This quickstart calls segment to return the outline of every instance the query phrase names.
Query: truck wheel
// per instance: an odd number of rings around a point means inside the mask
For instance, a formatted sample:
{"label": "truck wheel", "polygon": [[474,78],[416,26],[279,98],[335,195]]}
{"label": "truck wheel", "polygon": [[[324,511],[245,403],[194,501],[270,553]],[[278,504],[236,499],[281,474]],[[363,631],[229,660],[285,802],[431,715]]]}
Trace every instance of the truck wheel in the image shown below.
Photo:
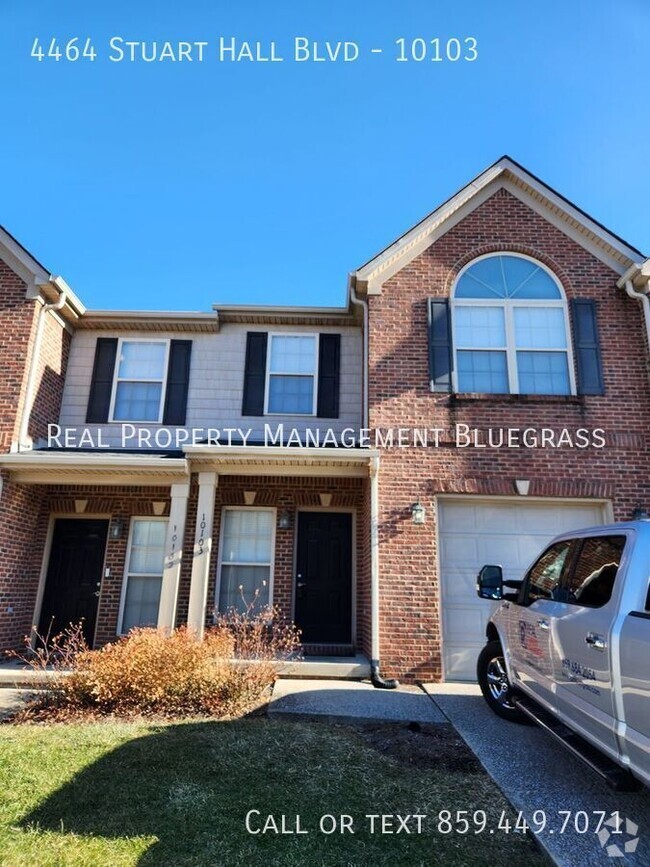
{"label": "truck wheel", "polygon": [[515,707],[511,699],[511,686],[508,680],[502,647],[498,640],[492,640],[485,646],[478,657],[477,668],[477,676],[481,691],[490,708],[499,716],[510,721],[522,723],[527,722],[527,717]]}

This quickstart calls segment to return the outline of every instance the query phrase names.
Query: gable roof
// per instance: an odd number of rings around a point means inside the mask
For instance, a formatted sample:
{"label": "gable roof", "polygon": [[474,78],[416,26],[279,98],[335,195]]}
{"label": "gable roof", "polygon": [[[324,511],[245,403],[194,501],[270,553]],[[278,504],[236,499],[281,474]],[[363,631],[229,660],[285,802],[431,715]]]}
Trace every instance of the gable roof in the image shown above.
{"label": "gable roof", "polygon": [[645,260],[645,255],[605,227],[511,158],[506,154],[485,170],[410,229],[351,274],[351,282],[358,290],[378,295],[386,281],[502,187],[506,189],[614,270],[621,275],[632,266]]}

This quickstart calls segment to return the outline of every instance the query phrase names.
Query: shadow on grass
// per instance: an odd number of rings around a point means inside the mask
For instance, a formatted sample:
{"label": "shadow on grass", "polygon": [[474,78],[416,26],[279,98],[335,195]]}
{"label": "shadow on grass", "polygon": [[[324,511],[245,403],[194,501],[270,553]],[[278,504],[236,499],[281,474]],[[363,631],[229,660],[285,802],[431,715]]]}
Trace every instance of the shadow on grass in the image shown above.
{"label": "shadow on grass", "polygon": [[[364,733],[345,726],[294,723],[253,718],[228,722],[197,722],[151,727],[146,735],[130,739],[87,766],[24,817],[20,827],[111,839],[155,836],[158,840],[140,858],[139,865],[258,865],[352,864],[361,865],[499,864],[505,854],[494,837],[486,841],[483,853],[463,852],[469,841],[435,834],[384,836],[368,833],[366,813],[435,813],[442,809],[477,806],[492,802],[495,810],[507,807],[486,776],[411,768],[378,754],[366,741]],[[249,810],[261,811],[254,824],[260,828],[269,813],[280,823],[284,814],[288,831],[295,830],[296,814],[307,834],[248,834],[244,820]],[[324,835],[318,831],[321,815],[343,813],[354,815],[355,835]],[[526,840],[508,846],[509,865],[539,863]],[[94,726],[88,726],[86,736],[91,739]]]}

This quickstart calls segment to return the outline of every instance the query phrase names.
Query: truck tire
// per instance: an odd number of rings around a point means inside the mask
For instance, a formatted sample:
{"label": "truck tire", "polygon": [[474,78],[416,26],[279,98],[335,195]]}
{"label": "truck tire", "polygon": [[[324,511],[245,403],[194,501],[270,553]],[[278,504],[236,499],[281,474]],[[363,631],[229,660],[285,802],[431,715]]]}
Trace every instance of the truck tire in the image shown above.
{"label": "truck tire", "polygon": [[528,723],[528,718],[515,707],[511,700],[511,687],[507,677],[507,672],[502,648],[499,640],[492,640],[484,647],[479,655],[477,665],[477,678],[483,695],[490,708],[499,716],[510,721],[520,723]]}

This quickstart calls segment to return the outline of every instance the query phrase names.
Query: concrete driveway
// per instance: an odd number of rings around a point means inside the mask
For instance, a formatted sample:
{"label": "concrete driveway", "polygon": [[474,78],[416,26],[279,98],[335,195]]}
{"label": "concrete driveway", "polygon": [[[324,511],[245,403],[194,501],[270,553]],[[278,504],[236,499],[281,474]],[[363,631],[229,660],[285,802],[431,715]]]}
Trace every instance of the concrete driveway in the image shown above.
{"label": "concrete driveway", "polygon": [[[516,809],[522,811],[532,828],[537,827],[532,819],[535,811],[543,811],[547,822],[546,829],[539,834],[540,840],[556,863],[568,867],[594,867],[620,865],[624,867],[647,867],[650,863],[650,790],[632,794],[622,794],[611,791],[604,782],[548,735],[536,727],[513,724],[499,718],[490,711],[475,685],[431,684],[423,687],[467,743]],[[594,830],[603,811],[607,819],[616,812],[639,827],[634,836],[639,837],[635,852],[619,855],[613,850],[607,855],[607,847],[615,846],[622,851],[626,842],[631,843],[633,837],[625,833],[612,835],[602,844]],[[572,811],[567,827],[561,834],[565,815],[559,811]],[[581,831],[587,818],[590,830],[581,834],[574,828],[574,820]]]}

